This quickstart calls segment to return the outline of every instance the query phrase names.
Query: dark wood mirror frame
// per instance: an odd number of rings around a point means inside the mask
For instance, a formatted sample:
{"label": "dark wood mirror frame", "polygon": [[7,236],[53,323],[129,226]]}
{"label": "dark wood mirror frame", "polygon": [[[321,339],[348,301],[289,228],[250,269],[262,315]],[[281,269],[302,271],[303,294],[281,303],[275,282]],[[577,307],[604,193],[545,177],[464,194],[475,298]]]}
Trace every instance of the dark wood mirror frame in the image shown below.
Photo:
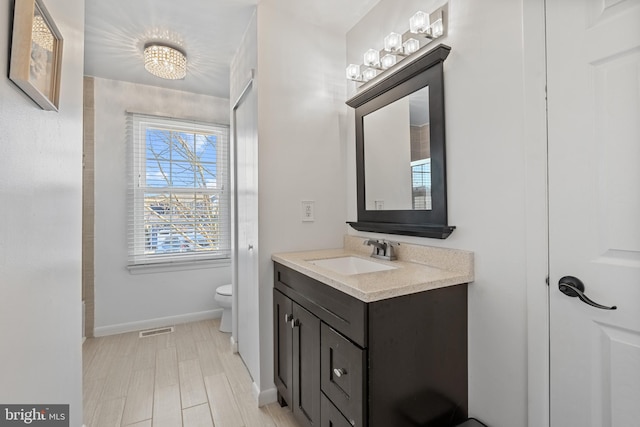
{"label": "dark wood mirror frame", "polygon": [[[444,97],[443,63],[452,48],[441,44],[422,55],[386,78],[363,90],[347,101],[347,105],[355,108],[356,122],[356,154],[358,222],[347,222],[356,230],[363,231],[446,239],[456,227],[448,225],[447,212]],[[431,188],[432,210],[367,210],[365,202],[365,148],[363,122],[364,116],[414,92],[426,86],[429,87],[431,170]]]}

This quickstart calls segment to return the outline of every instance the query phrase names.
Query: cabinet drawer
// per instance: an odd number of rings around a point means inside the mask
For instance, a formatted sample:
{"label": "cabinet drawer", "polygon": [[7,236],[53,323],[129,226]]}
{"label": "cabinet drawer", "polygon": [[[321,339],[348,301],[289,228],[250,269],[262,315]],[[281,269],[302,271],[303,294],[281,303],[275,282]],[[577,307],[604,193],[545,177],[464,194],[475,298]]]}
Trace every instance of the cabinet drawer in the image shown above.
{"label": "cabinet drawer", "polygon": [[362,347],[367,347],[366,335],[367,304],[355,298],[310,277],[280,264],[274,263],[275,288],[328,324]]}
{"label": "cabinet drawer", "polygon": [[322,322],[321,327],[321,388],[324,393],[350,422],[354,426],[364,426],[365,394],[365,383],[364,370],[366,366],[366,351],[355,345],[327,325]]}
{"label": "cabinet drawer", "polygon": [[321,422],[320,427],[352,427],[352,425],[328,399],[323,393],[321,399]]}

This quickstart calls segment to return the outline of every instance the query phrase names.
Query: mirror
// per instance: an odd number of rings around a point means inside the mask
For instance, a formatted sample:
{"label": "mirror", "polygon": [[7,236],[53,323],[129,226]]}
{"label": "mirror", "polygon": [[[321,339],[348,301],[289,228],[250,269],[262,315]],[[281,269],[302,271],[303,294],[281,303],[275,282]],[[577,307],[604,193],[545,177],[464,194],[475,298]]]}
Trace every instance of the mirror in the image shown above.
{"label": "mirror", "polygon": [[440,238],[447,238],[455,228],[447,224],[443,64],[450,51],[450,46],[440,45],[433,49],[407,61],[402,68],[372,84],[365,84],[360,92],[348,101],[348,105],[356,108],[356,150],[358,197],[358,221],[348,223],[357,230]]}
{"label": "mirror", "polygon": [[429,119],[429,87],[426,86],[363,117],[363,134],[365,142],[365,204],[367,210],[431,210],[431,169]]}

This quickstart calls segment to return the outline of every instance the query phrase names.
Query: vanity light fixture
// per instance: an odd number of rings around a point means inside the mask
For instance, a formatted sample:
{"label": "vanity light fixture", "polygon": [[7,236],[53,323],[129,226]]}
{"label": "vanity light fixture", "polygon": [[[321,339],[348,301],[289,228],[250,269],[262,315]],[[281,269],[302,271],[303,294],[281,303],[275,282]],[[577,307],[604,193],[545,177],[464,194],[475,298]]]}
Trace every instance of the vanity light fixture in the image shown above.
{"label": "vanity light fixture", "polygon": [[364,53],[362,65],[350,64],[346,70],[346,76],[348,80],[364,83],[379,75],[384,73],[393,68],[406,58],[414,54],[432,41],[446,34],[446,24],[445,15],[447,8],[447,3],[430,14],[422,11],[416,12],[409,20],[409,30],[402,34],[392,32],[383,39],[383,50],[369,49]]}
{"label": "vanity light fixture", "polygon": [[159,43],[147,43],[144,48],[144,57],[145,69],[150,73],[158,77],[171,80],[183,79],[186,75],[186,56],[184,52],[173,47]]}

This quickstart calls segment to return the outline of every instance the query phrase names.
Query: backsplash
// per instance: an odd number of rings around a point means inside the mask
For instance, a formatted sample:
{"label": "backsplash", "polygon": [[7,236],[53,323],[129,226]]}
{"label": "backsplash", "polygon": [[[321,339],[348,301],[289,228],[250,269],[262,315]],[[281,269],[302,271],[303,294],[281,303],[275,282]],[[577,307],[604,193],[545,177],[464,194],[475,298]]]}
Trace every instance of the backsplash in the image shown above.
{"label": "backsplash", "polygon": [[[411,244],[400,242],[399,246],[395,247],[395,253],[399,261],[413,262],[471,275],[473,278],[474,266],[474,256],[473,252],[462,250]],[[364,241],[370,239],[356,236],[345,235],[344,240],[344,249],[366,255],[370,255],[372,250],[370,246],[364,245]]]}

